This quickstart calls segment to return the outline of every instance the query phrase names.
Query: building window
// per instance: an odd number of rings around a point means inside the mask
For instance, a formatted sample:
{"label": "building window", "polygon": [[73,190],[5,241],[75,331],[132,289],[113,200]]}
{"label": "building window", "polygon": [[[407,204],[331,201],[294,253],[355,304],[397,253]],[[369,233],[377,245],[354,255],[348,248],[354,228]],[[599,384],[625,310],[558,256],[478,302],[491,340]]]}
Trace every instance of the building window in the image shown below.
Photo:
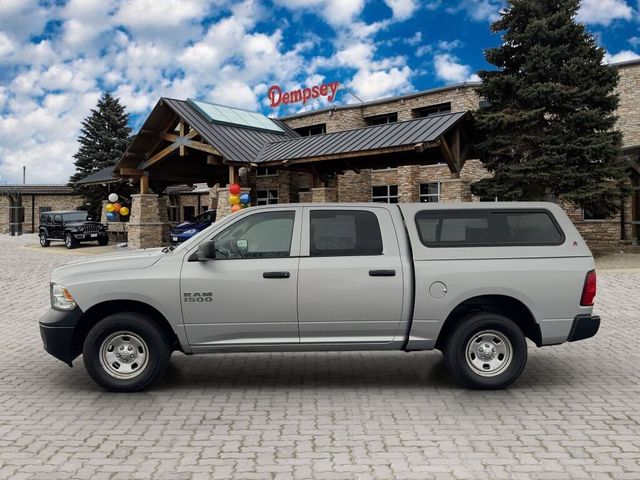
{"label": "building window", "polygon": [[209,208],[207,205],[202,205],[200,208],[200,213],[203,213],[210,209]]}
{"label": "building window", "polygon": [[414,118],[422,118],[434,115],[451,112],[451,102],[439,104],[420,108],[412,110]]}
{"label": "building window", "polygon": [[582,210],[583,216],[583,221],[600,221],[609,220],[610,218],[606,213],[600,210],[596,207],[597,208],[585,209]]}
{"label": "building window", "polygon": [[180,222],[180,200],[179,195],[173,194],[169,194],[169,205],[167,206],[168,218],[169,222],[176,223]]}
{"label": "building window", "polygon": [[420,184],[420,190],[419,201],[422,203],[436,203],[440,201],[440,182],[431,182],[424,184]]}
{"label": "building window", "polygon": [[269,205],[278,203],[278,190],[272,189],[274,190],[258,190],[256,198],[257,202],[257,205]]}
{"label": "building window", "polygon": [[385,185],[383,186],[373,186],[371,198],[372,202],[383,203],[398,203],[398,185]]}
{"label": "building window", "polygon": [[326,133],[326,124],[318,124],[314,125],[308,126],[293,129],[302,136],[309,136],[322,134]]}
{"label": "building window", "polygon": [[39,213],[42,214],[46,212],[52,211],[52,207],[46,206],[40,206],[39,209]]}
{"label": "building window", "polygon": [[368,126],[385,124],[397,122],[398,120],[398,116],[397,112],[387,114],[379,115],[364,118]]}
{"label": "building window", "polygon": [[195,207],[193,206],[184,206],[183,209],[183,221],[192,221],[195,217]]}
{"label": "building window", "polygon": [[277,176],[278,174],[278,170],[274,168],[262,167],[258,167],[260,168],[256,168],[256,176],[258,177]]}

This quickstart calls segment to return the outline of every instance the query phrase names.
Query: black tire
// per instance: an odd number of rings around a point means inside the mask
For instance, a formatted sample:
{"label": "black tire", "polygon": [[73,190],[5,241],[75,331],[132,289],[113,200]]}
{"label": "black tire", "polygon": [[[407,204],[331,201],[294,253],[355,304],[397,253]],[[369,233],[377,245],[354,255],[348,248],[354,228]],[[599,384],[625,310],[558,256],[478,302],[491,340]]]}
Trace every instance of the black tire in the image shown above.
{"label": "black tire", "polygon": [[98,240],[99,247],[100,246],[104,246],[108,245],[109,241],[108,235],[103,237],[99,237]]}
{"label": "black tire", "polygon": [[50,240],[47,239],[44,231],[42,231],[41,233],[40,231],[39,237],[40,245],[43,247],[49,247],[50,245]]}
{"label": "black tire", "polygon": [[79,242],[75,238],[71,233],[67,232],[65,235],[64,240],[65,245],[67,249],[73,249],[77,247]]}
{"label": "black tire", "polygon": [[[111,315],[98,322],[89,332],[84,342],[83,351],[83,359],[86,370],[94,381],[106,390],[114,392],[132,392],[144,390],[163,374],[168,365],[172,350],[171,345],[165,334],[148,318],[141,314],[133,312],[124,312]],[[116,337],[113,341],[117,345],[123,346],[117,343],[119,338],[128,338],[135,345],[134,338],[143,340],[144,364],[139,366],[140,370],[136,372],[132,371],[130,377],[126,379],[126,373],[120,378],[109,371],[122,367],[133,369],[134,363],[128,365],[116,363],[106,366],[109,360],[105,357],[116,350],[108,350],[112,345],[109,340]],[[132,361],[133,363],[143,357],[139,357]],[[104,351],[101,351],[104,343]]]}
{"label": "black tire", "polygon": [[[488,390],[505,388],[516,380],[523,371],[527,361],[527,345],[525,337],[519,326],[509,318],[503,315],[494,313],[473,313],[462,319],[455,327],[445,342],[443,352],[445,362],[449,370],[458,382],[466,388]],[[499,352],[503,351],[510,352],[510,361],[505,360],[508,354],[503,353],[501,361]],[[500,336],[508,341],[501,341]],[[497,336],[489,332],[497,332]],[[484,352],[479,352],[482,347]]]}

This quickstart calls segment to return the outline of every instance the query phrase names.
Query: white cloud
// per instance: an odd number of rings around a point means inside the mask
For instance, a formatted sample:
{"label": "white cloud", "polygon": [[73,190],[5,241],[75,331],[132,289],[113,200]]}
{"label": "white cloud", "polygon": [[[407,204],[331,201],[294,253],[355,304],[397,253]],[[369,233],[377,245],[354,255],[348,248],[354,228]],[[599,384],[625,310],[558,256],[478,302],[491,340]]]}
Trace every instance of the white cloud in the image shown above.
{"label": "white cloud", "polygon": [[615,54],[606,53],[605,55],[604,62],[610,64],[623,62],[640,59],[640,54],[628,50],[624,50],[626,51],[621,51]]}
{"label": "white cloud", "polygon": [[12,41],[7,35],[0,31],[0,58],[8,56],[15,52],[15,46]]}
{"label": "white cloud", "polygon": [[407,19],[411,17],[416,10],[418,6],[415,0],[385,0],[385,2],[389,8],[391,8],[394,20],[402,21]]}
{"label": "white cloud", "polygon": [[473,73],[470,66],[460,63],[459,58],[449,53],[441,53],[434,56],[434,64],[436,77],[450,83],[458,83],[470,81],[478,81],[479,77]]}
{"label": "white cloud", "polygon": [[207,0],[125,0],[115,16],[115,21],[128,27],[137,28],[146,28],[159,29],[175,27],[184,22],[203,17],[207,14],[213,3]]}
{"label": "white cloud", "polygon": [[362,11],[364,7],[364,0],[275,0],[276,4],[283,6],[291,10],[311,11],[321,16],[327,23],[336,27],[344,27],[349,25]]}
{"label": "white cloud", "polygon": [[582,22],[589,24],[597,24],[607,26],[613,21],[618,19],[629,20],[633,17],[633,9],[629,6],[625,0],[583,0],[579,11],[577,19]]}
{"label": "white cloud", "polygon": [[[455,13],[463,11],[472,19],[476,21],[494,21],[498,19],[500,11],[505,7],[505,0],[458,0],[455,4],[447,7],[446,10],[450,13]],[[449,4],[452,2],[446,2]]]}
{"label": "white cloud", "polygon": [[381,70],[373,71],[361,70],[357,72],[350,84],[356,94],[364,100],[373,100],[397,94],[411,89],[410,77],[412,72],[408,65],[401,68],[395,67],[388,70]]}

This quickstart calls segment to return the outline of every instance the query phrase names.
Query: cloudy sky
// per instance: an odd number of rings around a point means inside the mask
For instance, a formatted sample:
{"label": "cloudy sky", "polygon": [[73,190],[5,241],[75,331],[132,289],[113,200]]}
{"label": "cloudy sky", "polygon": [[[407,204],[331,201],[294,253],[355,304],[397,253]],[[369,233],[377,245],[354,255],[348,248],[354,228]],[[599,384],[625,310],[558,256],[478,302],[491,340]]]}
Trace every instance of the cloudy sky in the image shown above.
{"label": "cloudy sky", "polygon": [[[73,160],[80,123],[105,89],[114,92],[130,113],[134,130],[161,96],[196,98],[283,115],[292,110],[272,111],[265,96],[270,85],[278,84],[287,89],[337,80],[348,88],[338,93],[337,103],[367,100],[474,79],[474,72],[486,66],[481,49],[496,45],[500,39],[489,34],[488,27],[502,6],[502,0],[248,0],[235,2],[223,0],[0,0],[0,183],[21,182],[23,164],[27,166],[28,183],[64,183],[73,171]],[[640,0],[584,0],[580,16],[607,50],[609,62],[640,58]],[[321,102],[307,107],[318,108]]]}

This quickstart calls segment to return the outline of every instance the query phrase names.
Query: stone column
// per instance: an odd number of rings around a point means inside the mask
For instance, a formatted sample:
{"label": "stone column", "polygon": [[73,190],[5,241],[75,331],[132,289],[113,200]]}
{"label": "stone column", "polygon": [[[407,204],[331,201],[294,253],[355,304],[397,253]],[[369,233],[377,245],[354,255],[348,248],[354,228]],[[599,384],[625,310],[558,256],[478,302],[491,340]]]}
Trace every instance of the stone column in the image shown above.
{"label": "stone column", "polygon": [[299,192],[299,202],[302,203],[311,203],[312,201],[312,193],[311,191],[308,191],[304,192]]}
{"label": "stone column", "polygon": [[[220,220],[231,214],[231,206],[228,201],[230,196],[229,189],[228,185],[225,187],[214,187],[216,190],[216,196],[217,200],[216,209],[216,221]],[[241,188],[240,195],[251,192],[251,188]],[[252,204],[255,204],[255,199],[252,199]]]}
{"label": "stone column", "polygon": [[399,203],[415,203],[419,202],[419,182],[417,182],[418,176],[419,178],[420,169],[419,165],[403,165],[397,167]]}
{"label": "stone column", "polygon": [[362,169],[359,174],[353,171],[348,171],[338,177],[338,201],[343,202],[371,202],[371,169]]}
{"label": "stone column", "polygon": [[157,194],[135,194],[131,196],[131,208],[130,219],[128,227],[128,249],[150,248],[162,246],[168,242],[169,230],[170,226],[168,220],[166,198],[158,196]]}
{"label": "stone column", "polygon": [[443,202],[471,202],[472,200],[470,185],[469,181],[456,178],[452,178],[450,179],[444,179],[440,181],[440,186],[441,190],[440,195],[440,200]]}
{"label": "stone column", "polygon": [[317,188],[312,188],[312,203],[321,203],[338,202],[338,192],[337,188],[333,187],[321,187]]}
{"label": "stone column", "polygon": [[103,200],[101,203],[101,210],[100,223],[105,224],[109,223],[108,222],[106,215],[107,212],[106,212],[105,208],[108,203],[111,203],[107,200]]}

